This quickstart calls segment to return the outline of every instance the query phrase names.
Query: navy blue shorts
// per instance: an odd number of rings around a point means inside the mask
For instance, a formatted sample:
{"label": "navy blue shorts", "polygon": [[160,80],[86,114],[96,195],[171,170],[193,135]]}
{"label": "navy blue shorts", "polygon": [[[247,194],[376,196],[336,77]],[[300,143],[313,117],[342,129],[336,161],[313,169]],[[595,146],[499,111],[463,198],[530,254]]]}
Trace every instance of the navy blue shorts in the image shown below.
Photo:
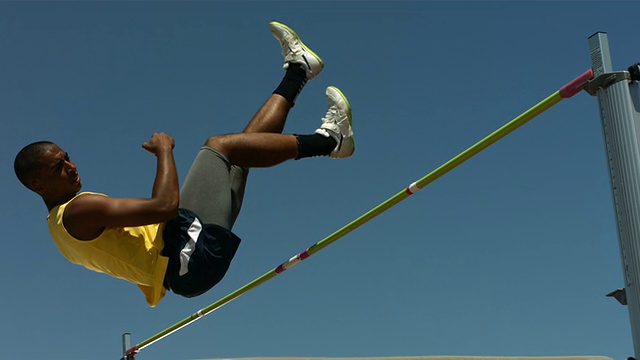
{"label": "navy blue shorts", "polygon": [[170,259],[164,281],[164,285],[166,289],[182,296],[189,297],[197,296],[209,290],[224,277],[237,250],[241,240],[229,230],[214,224],[203,224],[199,217],[192,211],[185,209],[180,209],[177,217],[167,222],[163,234],[165,244],[162,254]]}

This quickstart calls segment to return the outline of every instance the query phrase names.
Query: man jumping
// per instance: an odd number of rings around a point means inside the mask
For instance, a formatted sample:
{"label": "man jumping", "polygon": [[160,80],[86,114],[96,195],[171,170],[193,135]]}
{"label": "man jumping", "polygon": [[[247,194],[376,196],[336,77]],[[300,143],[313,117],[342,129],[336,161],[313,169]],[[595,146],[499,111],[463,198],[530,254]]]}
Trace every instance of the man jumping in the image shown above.
{"label": "man jumping", "polygon": [[231,230],[241,208],[249,168],[274,166],[288,160],[320,156],[343,159],[355,152],[350,105],[344,94],[333,85],[326,89],[328,109],[319,128],[309,135],[282,134],[288,114],[305,84],[323,71],[324,63],[299,37],[290,27],[278,22],[270,22],[269,29],[281,45],[286,73],[280,84],[248,123],[242,133],[212,136],[207,139],[197,155],[180,190],[173,154],[174,140],[167,134],[155,133],[141,146],[157,157],[157,168],[151,198],[114,198],[98,193],[80,191],[82,184],[77,168],[63,149],[52,142],[41,141],[25,146],[16,157],[13,168],[19,180],[28,188],[41,196],[49,212],[47,219],[51,235],[61,253],[70,261],[90,269],[132,282],[142,290],[150,307],[157,305],[168,290],[186,297],[197,296],[207,291],[223,278],[241,241]]}

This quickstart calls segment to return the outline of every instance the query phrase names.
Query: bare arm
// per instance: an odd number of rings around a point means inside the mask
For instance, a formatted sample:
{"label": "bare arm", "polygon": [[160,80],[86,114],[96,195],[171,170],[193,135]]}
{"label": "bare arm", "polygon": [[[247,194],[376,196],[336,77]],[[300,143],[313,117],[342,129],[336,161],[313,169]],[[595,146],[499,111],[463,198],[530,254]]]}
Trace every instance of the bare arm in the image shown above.
{"label": "bare arm", "polygon": [[156,155],[157,159],[157,169],[151,198],[113,198],[97,195],[85,195],[77,197],[66,207],[63,219],[64,224],[68,232],[78,239],[89,240],[98,236],[107,227],[114,227],[137,226],[163,222],[176,217],[179,203],[179,189],[178,178],[173,154],[174,140],[169,136],[163,133],[154,133],[149,141],[142,145],[144,149]]}

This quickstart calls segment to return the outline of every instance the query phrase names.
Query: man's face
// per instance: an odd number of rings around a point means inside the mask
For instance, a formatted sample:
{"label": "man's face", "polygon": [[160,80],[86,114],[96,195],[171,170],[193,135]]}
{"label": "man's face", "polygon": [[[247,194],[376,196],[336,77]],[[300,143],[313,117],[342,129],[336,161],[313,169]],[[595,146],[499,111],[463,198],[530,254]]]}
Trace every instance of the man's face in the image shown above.
{"label": "man's face", "polygon": [[80,190],[82,186],[80,177],[78,175],[77,169],[74,163],[70,161],[69,155],[54,143],[49,149],[39,160],[39,176],[33,180],[33,188],[44,198],[49,198],[72,197]]}

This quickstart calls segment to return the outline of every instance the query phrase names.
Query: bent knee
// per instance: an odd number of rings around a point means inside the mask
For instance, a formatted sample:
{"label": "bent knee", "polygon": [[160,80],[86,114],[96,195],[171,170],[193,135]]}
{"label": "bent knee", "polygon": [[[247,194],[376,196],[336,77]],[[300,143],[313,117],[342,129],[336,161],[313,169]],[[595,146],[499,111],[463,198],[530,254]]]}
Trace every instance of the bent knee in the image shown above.
{"label": "bent knee", "polygon": [[234,134],[227,134],[225,135],[216,135],[209,138],[205,141],[205,145],[215,150],[230,159],[233,157],[234,147]]}
{"label": "bent knee", "polygon": [[204,145],[212,148],[220,152],[225,152],[226,143],[225,139],[226,135],[218,135],[210,137],[206,140]]}

